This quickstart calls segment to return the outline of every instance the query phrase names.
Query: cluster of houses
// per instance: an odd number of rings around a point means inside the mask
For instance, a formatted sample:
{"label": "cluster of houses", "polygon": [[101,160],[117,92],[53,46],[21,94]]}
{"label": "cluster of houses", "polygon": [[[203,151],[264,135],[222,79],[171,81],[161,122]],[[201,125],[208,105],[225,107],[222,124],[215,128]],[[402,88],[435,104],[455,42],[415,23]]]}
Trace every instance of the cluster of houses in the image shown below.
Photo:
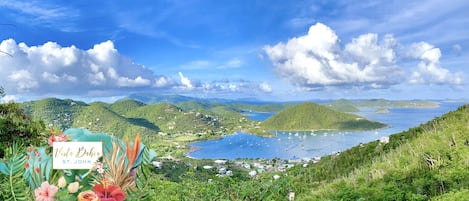
{"label": "cluster of houses", "polygon": [[[290,168],[294,167],[299,165],[303,167],[307,167],[309,162],[315,163],[319,161],[321,157],[317,157],[313,158],[305,158],[292,160],[268,159],[244,160],[240,159],[232,161],[217,159],[219,160],[214,160],[212,164],[207,164],[202,166],[203,169],[208,170],[213,170],[217,176],[222,177],[229,176],[233,176],[233,169],[244,171],[250,176],[254,177],[261,173],[266,172],[283,172]],[[160,161],[153,161],[152,164],[155,168],[160,169],[163,167],[164,162]],[[281,177],[275,174],[274,179],[280,178]],[[173,161],[180,160],[175,158]]]}

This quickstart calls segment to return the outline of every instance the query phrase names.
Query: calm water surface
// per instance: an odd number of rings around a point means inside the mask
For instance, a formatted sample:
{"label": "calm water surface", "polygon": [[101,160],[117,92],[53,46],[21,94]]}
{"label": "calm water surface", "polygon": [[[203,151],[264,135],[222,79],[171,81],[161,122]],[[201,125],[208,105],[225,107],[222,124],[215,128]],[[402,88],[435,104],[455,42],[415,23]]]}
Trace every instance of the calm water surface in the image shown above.
{"label": "calm water surface", "polygon": [[[373,112],[377,108],[360,108],[363,112],[355,113],[370,119],[385,123],[391,127],[389,128],[367,131],[303,131],[277,132],[276,137],[261,137],[245,133],[239,132],[232,135],[228,135],[218,140],[211,140],[192,143],[191,146],[195,146],[200,149],[189,154],[190,157],[198,158],[225,159],[248,158],[278,158],[285,159],[308,158],[330,154],[352,147],[361,143],[365,143],[379,139],[381,137],[400,132],[419,125],[448,112],[456,109],[465,103],[455,102],[441,102],[439,108],[391,108],[389,113],[381,114]],[[274,113],[248,113],[247,116],[254,120],[265,120]]]}

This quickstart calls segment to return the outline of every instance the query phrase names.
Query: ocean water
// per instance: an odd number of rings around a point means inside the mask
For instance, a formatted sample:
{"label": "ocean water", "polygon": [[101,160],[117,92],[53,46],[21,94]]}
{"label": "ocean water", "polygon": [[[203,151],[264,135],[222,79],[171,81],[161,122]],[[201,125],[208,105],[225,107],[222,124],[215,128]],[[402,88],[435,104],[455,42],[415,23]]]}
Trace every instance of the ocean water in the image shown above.
{"label": "ocean water", "polygon": [[[285,132],[277,131],[275,137],[261,137],[246,133],[240,132],[235,133],[216,140],[203,141],[191,143],[191,146],[198,147],[197,151],[191,152],[189,156],[195,158],[225,159],[248,158],[265,158],[269,159],[274,158],[289,159],[308,158],[317,157],[338,152],[357,145],[361,143],[365,143],[376,140],[382,137],[397,133],[419,125],[455,109],[464,104],[460,102],[441,102],[440,107],[434,108],[390,108],[388,113],[381,114],[374,112],[375,108],[361,108],[362,112],[356,113],[369,119],[382,122],[390,126],[389,128],[380,129],[368,131],[329,131],[325,130],[319,131],[291,131]],[[254,120],[265,120],[274,113],[255,113],[251,112],[247,116]]]}

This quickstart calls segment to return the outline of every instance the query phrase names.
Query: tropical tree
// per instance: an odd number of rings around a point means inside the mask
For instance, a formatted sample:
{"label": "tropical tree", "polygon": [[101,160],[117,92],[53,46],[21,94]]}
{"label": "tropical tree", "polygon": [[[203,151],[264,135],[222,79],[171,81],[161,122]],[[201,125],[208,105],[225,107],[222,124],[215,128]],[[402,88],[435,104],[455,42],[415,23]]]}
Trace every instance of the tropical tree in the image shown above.
{"label": "tropical tree", "polygon": [[18,103],[12,102],[0,104],[0,158],[3,158],[6,148],[12,146],[14,142],[16,142],[26,146],[31,145],[38,145],[42,143],[45,138],[44,134],[45,128],[44,122],[40,121],[36,121],[30,116],[25,113]]}

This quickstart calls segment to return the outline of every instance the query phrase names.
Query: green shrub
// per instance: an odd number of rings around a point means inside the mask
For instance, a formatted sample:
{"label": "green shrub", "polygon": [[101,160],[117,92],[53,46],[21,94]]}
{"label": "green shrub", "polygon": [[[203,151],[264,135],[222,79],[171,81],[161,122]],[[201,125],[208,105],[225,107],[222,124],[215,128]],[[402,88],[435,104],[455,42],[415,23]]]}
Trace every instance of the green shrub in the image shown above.
{"label": "green shrub", "polygon": [[3,158],[7,147],[11,147],[14,142],[22,144],[26,146],[31,145],[38,145],[44,142],[45,136],[44,138],[45,124],[41,121],[36,121],[32,119],[29,115],[25,114],[23,110],[18,103],[11,102],[4,104],[0,104],[0,158]]}

